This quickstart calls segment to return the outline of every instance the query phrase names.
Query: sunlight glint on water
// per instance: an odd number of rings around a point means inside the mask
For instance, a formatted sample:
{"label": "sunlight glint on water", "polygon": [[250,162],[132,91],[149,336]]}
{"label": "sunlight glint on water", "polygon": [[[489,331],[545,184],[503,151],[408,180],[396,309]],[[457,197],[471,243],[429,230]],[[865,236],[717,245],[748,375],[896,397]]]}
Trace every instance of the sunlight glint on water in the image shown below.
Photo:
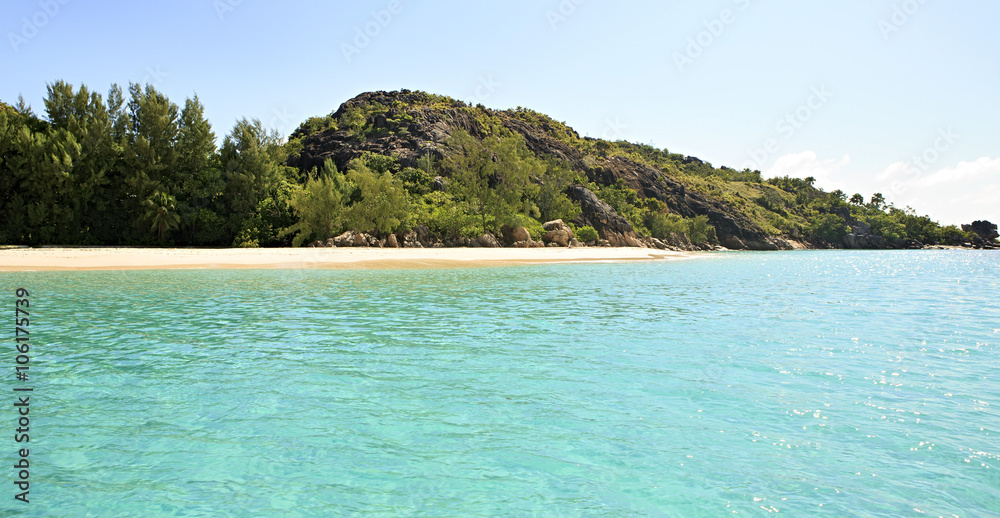
{"label": "sunlight glint on water", "polygon": [[1,274],[6,291],[22,285],[33,291],[37,406],[32,406],[32,516],[112,516],[549,515],[760,516],[778,511],[795,516],[995,516],[1000,508],[1000,308],[1000,256],[985,252],[873,252],[731,253],[673,262],[404,271],[155,271]]}

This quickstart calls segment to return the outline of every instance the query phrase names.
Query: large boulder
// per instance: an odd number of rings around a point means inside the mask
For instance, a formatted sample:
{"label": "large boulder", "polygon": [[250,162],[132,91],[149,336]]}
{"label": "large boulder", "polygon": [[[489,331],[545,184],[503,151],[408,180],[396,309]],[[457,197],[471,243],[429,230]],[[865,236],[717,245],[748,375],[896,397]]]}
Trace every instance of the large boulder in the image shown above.
{"label": "large boulder", "polygon": [[386,238],[385,247],[390,248],[398,248],[398,240],[395,234],[391,234]]}
{"label": "large boulder", "polygon": [[557,230],[566,232],[573,236],[573,231],[569,226],[564,223],[562,219],[558,219],[556,220],[550,221],[543,224],[543,229],[546,231],[557,231]]}
{"label": "large boulder", "polygon": [[995,241],[1000,236],[997,225],[985,220],[981,221],[976,221],[969,225],[962,225],[962,231],[973,233],[980,237],[986,244]]}
{"label": "large boulder", "polygon": [[551,230],[542,235],[542,241],[547,244],[555,243],[556,245],[564,247],[569,245],[569,243],[573,238],[572,233],[562,230]]}
{"label": "large boulder", "polygon": [[862,234],[850,233],[845,235],[842,241],[844,248],[849,249],[881,249],[886,247],[886,243],[883,237],[871,234]]}
{"label": "large boulder", "polygon": [[500,233],[502,243],[507,246],[512,246],[516,243],[524,241],[531,241],[532,239],[529,231],[523,226],[514,227],[510,226],[503,226]]}
{"label": "large boulder", "polygon": [[648,238],[648,244],[651,248],[655,248],[659,250],[665,250],[669,247],[662,241],[656,238]]}
{"label": "large boulder", "polygon": [[350,247],[354,246],[355,241],[354,237],[354,233],[352,231],[348,231],[332,239],[337,247]]}
{"label": "large boulder", "polygon": [[566,192],[571,199],[580,203],[582,209],[581,214],[574,222],[579,226],[589,225],[597,231],[603,242],[600,246],[627,247],[640,247],[644,246],[636,234],[632,225],[609,205],[598,198],[592,191],[580,185],[571,185]]}
{"label": "large boulder", "polygon": [[609,235],[623,236],[627,234],[634,235],[634,230],[631,224],[608,204],[598,198],[592,191],[581,185],[572,185],[567,188],[566,193],[570,199],[580,203],[582,211],[580,216],[574,221],[580,226],[589,225],[597,231],[601,237],[610,241]]}
{"label": "large boulder", "polygon": [[417,225],[413,230],[416,234],[418,240],[425,248],[433,244],[431,233],[428,227],[421,225]]}
{"label": "large boulder", "polygon": [[403,248],[423,248],[423,244],[419,240],[417,232],[414,230],[412,230],[404,236],[403,241]]}
{"label": "large boulder", "polygon": [[488,248],[501,248],[502,246],[495,236],[492,234],[487,233],[480,236],[477,241],[481,247]]}
{"label": "large boulder", "polygon": [[[529,242],[532,240],[529,232],[524,226],[520,226],[511,230],[510,236],[510,240],[513,242],[527,241]],[[507,235],[505,232],[505,237]]]}

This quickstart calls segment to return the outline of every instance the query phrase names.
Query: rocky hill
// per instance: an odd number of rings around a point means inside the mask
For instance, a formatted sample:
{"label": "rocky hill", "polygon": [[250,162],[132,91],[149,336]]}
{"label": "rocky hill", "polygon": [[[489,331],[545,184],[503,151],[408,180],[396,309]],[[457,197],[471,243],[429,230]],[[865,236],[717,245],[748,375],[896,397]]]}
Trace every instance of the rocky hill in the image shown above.
{"label": "rocky hill", "polygon": [[[479,139],[507,132],[521,136],[529,149],[538,156],[558,159],[599,186],[609,186],[621,182],[641,197],[660,200],[671,213],[684,217],[706,216],[713,227],[720,244],[731,249],[768,250],[788,249],[793,247],[786,237],[769,234],[744,212],[717,197],[691,189],[668,171],[617,152],[608,142],[582,138],[571,128],[529,110],[494,110],[424,93],[404,90],[396,92],[374,92],[362,94],[346,102],[325,119],[310,119],[290,137],[301,142],[301,151],[290,159],[289,164],[304,170],[319,166],[331,158],[340,170],[346,170],[350,162],[367,152],[397,157],[403,167],[418,167],[421,160],[443,161],[451,151],[447,142],[459,129]],[[641,246],[644,242],[631,223],[584,185],[572,185],[566,193],[581,206],[582,212],[574,224],[593,226],[603,239],[616,246]]]}
{"label": "rocky hill", "polygon": [[42,117],[20,100],[16,106],[0,102],[0,245],[41,245],[300,246],[307,243],[333,246],[644,246],[656,248],[770,250],[794,248],[916,248],[941,245],[992,248],[999,246],[995,224],[983,220],[963,227],[941,225],[909,208],[896,208],[877,192],[869,198],[816,188],[814,178],[762,178],[760,171],[736,170],[647,145],[586,138],[562,122],[529,109],[496,110],[429,93],[415,91],[367,92],[347,101],[330,114],[305,120],[287,141],[255,119],[242,119],[219,141],[197,96],[177,106],[152,85],[111,86],[107,99],[85,86],[58,81],[49,85]]}

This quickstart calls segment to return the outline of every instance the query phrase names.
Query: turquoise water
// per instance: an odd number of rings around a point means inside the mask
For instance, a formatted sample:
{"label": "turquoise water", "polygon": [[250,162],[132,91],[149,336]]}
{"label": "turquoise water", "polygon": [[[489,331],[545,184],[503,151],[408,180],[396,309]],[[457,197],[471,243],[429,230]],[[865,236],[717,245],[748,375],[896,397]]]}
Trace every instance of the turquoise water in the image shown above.
{"label": "turquoise water", "polygon": [[[1000,254],[956,251],[728,253],[684,261],[415,271],[151,271],[0,274],[0,283],[10,302],[17,285],[32,291],[32,367],[31,504],[14,503],[11,483],[1,508],[36,516],[766,516],[998,516],[1000,500]],[[14,412],[7,403],[4,458],[15,463]]]}

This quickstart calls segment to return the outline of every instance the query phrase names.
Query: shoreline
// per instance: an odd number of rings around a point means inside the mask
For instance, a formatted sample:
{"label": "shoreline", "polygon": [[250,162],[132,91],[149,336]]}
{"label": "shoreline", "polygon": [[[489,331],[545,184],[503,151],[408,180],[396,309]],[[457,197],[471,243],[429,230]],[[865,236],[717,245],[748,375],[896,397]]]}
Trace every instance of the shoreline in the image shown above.
{"label": "shoreline", "polygon": [[539,248],[535,249],[499,248],[266,248],[247,249],[69,247],[45,247],[41,248],[0,248],[0,272],[187,269],[404,269],[459,268],[567,263],[676,260],[693,257],[695,253],[638,248]]}

